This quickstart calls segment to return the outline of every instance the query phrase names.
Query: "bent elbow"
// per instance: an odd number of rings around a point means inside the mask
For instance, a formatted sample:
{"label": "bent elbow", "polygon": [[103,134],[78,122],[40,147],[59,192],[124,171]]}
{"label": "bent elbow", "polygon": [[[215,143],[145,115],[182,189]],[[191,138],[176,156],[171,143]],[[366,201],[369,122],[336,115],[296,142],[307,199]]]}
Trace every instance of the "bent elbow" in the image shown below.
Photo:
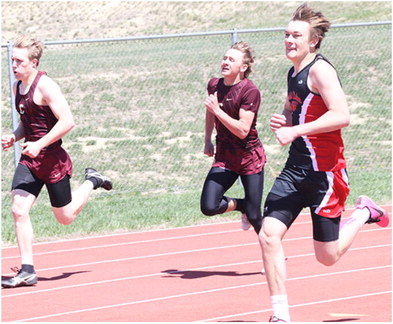
{"label": "bent elbow", "polygon": [[76,126],[76,123],[72,121],[69,125],[68,130],[69,128],[69,131],[73,130]]}
{"label": "bent elbow", "polygon": [[248,135],[250,131],[250,129],[240,129],[237,135],[238,138],[242,140],[244,140]]}
{"label": "bent elbow", "polygon": [[345,117],[344,116],[342,123],[343,123],[343,127],[348,127],[350,124],[350,117],[349,115]]}

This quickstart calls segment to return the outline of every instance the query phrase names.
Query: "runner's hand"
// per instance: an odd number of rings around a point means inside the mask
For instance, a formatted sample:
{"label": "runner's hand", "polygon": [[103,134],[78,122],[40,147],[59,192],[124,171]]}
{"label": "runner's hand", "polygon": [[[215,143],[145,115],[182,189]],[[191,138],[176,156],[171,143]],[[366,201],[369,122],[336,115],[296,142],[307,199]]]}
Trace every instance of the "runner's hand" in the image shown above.
{"label": "runner's hand", "polygon": [[214,146],[211,142],[209,143],[205,143],[204,150],[204,154],[210,157],[214,156]]}
{"label": "runner's hand", "polygon": [[33,158],[37,157],[41,150],[41,148],[37,142],[24,142],[26,143],[22,143],[21,146],[23,149],[21,153],[30,157]]}
{"label": "runner's hand", "polygon": [[273,132],[282,127],[286,125],[287,121],[285,116],[281,114],[273,114],[270,121],[270,127]]}
{"label": "runner's hand", "polygon": [[6,151],[11,147],[14,145],[15,141],[15,135],[13,134],[9,135],[3,135],[1,141],[2,147],[4,151]]}

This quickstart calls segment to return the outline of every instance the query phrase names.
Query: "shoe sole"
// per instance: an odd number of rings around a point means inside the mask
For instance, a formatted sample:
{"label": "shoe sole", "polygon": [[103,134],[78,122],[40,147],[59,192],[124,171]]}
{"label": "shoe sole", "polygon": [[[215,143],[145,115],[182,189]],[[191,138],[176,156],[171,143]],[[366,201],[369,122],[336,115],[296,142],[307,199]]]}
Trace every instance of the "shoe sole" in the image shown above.
{"label": "shoe sole", "polygon": [[27,280],[22,281],[17,284],[13,285],[9,284],[3,284],[2,282],[2,287],[5,288],[15,288],[20,287],[31,286],[35,285],[38,281],[38,279],[39,278],[35,277],[34,278]]}

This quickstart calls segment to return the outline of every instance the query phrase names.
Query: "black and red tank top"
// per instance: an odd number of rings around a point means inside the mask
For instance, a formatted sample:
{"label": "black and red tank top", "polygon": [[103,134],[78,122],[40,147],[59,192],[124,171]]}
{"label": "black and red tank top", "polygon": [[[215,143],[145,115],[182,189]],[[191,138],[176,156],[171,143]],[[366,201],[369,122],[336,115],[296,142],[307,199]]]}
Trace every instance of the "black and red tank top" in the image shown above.
{"label": "black and red tank top", "polygon": [[[346,167],[346,162],[344,156],[344,145],[340,129],[335,131],[298,137],[292,143],[289,152],[289,156],[287,162],[288,166],[294,165],[300,168],[318,171],[335,171]],[[297,125],[307,123],[316,120],[328,111],[328,109],[320,95],[313,92],[309,89],[307,82],[309,74],[310,68],[320,59],[324,60],[333,66],[323,55],[317,54],[313,61],[305,67],[294,76],[294,66],[289,71],[287,80],[288,84],[288,98],[291,106],[292,114],[292,125]]]}

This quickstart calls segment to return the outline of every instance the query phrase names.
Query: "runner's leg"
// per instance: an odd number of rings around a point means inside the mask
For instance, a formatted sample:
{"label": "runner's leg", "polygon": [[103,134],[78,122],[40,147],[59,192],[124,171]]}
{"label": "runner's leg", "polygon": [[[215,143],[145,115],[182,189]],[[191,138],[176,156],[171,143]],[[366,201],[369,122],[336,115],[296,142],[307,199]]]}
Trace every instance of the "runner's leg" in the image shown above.
{"label": "runner's leg", "polygon": [[231,211],[236,208],[236,204],[234,199],[224,196],[225,192],[232,186],[238,177],[236,173],[232,171],[216,167],[212,167],[206,178],[203,188],[201,196],[200,204],[202,213],[207,216],[211,216]]}

